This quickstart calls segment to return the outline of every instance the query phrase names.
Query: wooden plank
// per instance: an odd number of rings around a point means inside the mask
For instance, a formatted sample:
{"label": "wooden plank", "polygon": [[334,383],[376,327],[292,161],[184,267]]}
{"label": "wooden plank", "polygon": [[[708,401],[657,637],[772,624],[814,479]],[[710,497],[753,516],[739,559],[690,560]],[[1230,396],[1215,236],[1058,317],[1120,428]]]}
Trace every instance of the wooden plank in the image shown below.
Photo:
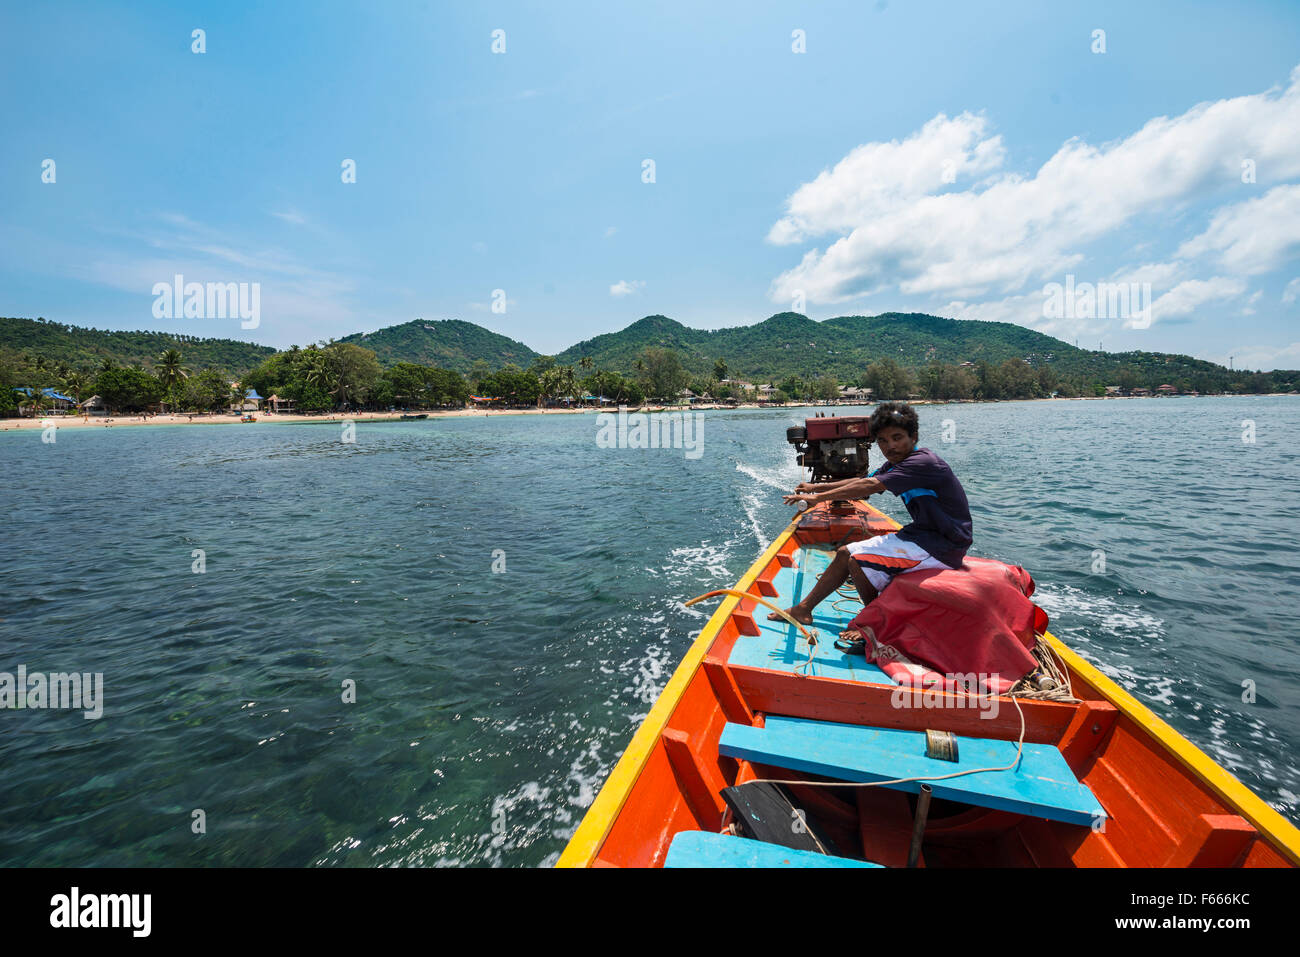
{"label": "wooden plank", "polygon": [[682,794],[700,826],[711,827],[720,824],[724,808],[718,801],[697,764],[694,752],[687,734],[679,730],[667,728],[661,734],[669,762]]}
{"label": "wooden plank", "polygon": [[878,868],[879,864],[836,857],[774,845],[739,837],[699,831],[683,831],[674,837],[664,864],[666,868]]}
{"label": "wooden plank", "polygon": [[[728,670],[751,710],[833,722],[912,730],[931,728],[980,737],[1017,739],[1021,726],[1020,716],[1010,698],[998,698],[999,712],[991,718],[989,710],[977,708],[973,699],[945,693],[936,695],[939,708],[895,707],[893,700],[895,688],[824,676],[804,677],[785,672],[728,663]],[[1076,706],[1065,702],[1021,700],[1026,726],[1026,742],[1056,744],[1074,716]]]}
{"label": "wooden plank", "polygon": [[789,795],[778,785],[767,783],[754,783],[749,785],[732,787],[723,790],[722,797],[729,807],[742,835],[755,840],[799,850],[838,855],[841,851],[825,832],[821,822],[810,816],[805,809],[797,807]]}
{"label": "wooden plank", "polygon": [[1196,830],[1179,845],[1164,863],[1165,867],[1208,867],[1223,868],[1239,866],[1249,846],[1259,835],[1254,826],[1238,815],[1221,815],[1201,814],[1197,822]]}
{"label": "wooden plank", "polygon": [[1066,761],[1079,778],[1086,775],[1115,725],[1119,712],[1115,706],[1106,701],[1081,701],[1070,724],[1062,735],[1058,746]]}
{"label": "wooden plank", "polygon": [[711,655],[706,655],[703,661],[703,666],[715,696],[718,700],[726,720],[744,724],[753,724],[753,714],[747,705],[723,661]]}
{"label": "wooden plank", "polygon": [[[1005,766],[1016,756],[1016,742],[959,737],[959,762],[947,762],[925,757],[924,732],[894,730],[770,716],[763,730],[729,723],[723,730],[718,751],[728,756],[842,780],[866,782],[918,777],[932,778],[974,768]],[[1105,813],[1091,791],[1077,781],[1055,746],[1026,744],[1019,766],[1012,770],[983,772],[930,782],[935,797],[1086,826]],[[911,781],[887,786],[918,793],[920,782]]]}

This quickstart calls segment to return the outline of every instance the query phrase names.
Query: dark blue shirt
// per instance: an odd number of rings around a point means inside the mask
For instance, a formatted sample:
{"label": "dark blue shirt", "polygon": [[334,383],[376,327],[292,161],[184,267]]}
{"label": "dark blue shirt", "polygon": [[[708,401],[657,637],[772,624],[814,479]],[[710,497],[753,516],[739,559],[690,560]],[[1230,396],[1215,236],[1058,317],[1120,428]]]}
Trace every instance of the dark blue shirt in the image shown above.
{"label": "dark blue shirt", "polygon": [[905,459],[896,465],[888,463],[872,474],[891,492],[902,499],[913,521],[896,533],[899,539],[912,542],[949,567],[959,568],[972,540],[972,522],[965,492],[948,464],[928,449],[917,448]]}

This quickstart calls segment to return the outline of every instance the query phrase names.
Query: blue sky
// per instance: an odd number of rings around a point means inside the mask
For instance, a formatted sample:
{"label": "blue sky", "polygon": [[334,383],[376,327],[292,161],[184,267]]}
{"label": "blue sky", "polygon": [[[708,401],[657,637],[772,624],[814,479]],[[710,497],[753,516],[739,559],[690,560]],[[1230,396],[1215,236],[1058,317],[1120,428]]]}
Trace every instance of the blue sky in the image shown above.
{"label": "blue sky", "polygon": [[[1300,368],[1300,72],[1300,5],[1292,3],[911,3],[553,3],[74,4],[8,5],[0,16],[0,313],[113,329],[163,329],[289,346],[422,318],[466,318],[548,353],[658,312],[700,329],[749,324],[798,304],[814,319],[897,310],[1017,322],[1086,346],[1178,352],[1254,368]],[[187,281],[260,283],[260,326],[244,331],[236,318],[155,319],[152,287],[179,272]],[[1044,285],[1072,281],[1151,283],[1151,320],[1044,315]],[[192,53],[192,30],[205,30],[206,53]],[[356,183],[342,183],[341,163],[355,160]],[[804,30],[806,53],[794,53],[792,31]],[[44,160],[54,159],[55,182],[41,182]],[[655,161],[655,182],[642,182],[643,160]],[[505,53],[491,52],[496,29],[505,30]],[[490,309],[495,289],[504,290],[505,313]]]}

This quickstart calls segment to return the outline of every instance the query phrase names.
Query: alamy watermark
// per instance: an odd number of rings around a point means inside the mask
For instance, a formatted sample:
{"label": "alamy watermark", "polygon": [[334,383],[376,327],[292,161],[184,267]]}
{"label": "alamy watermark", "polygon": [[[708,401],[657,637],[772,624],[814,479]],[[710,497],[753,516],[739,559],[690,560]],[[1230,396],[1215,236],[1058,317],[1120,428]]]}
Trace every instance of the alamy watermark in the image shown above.
{"label": "alamy watermark", "polygon": [[703,453],[703,432],[704,416],[700,413],[665,412],[650,414],[638,412],[629,415],[626,406],[620,405],[617,414],[606,412],[599,413],[596,418],[597,427],[596,446],[603,449],[652,449],[667,448],[684,449],[686,459],[700,459]]}
{"label": "alamy watermark", "polygon": [[149,937],[151,930],[151,894],[131,893],[83,893],[78,886],[71,886],[69,893],[53,895],[50,900],[51,911],[49,919],[50,927],[58,929],[99,928],[130,929],[135,938]]}
{"label": "alamy watermark", "polygon": [[152,310],[153,317],[161,319],[184,318],[188,319],[241,318],[241,329],[254,329],[260,326],[260,282],[211,282],[205,283],[185,282],[182,274],[176,274],[172,283],[160,282],[154,284],[150,293],[155,297]]}
{"label": "alamy watermark", "polygon": [[[980,719],[996,719],[1000,708],[999,699],[994,695],[983,696],[978,693],[978,689],[992,687],[992,680],[1000,680],[1001,676],[982,673],[966,673],[945,676],[945,685],[936,683],[928,687],[902,686],[895,687],[891,694],[891,706],[895,708],[971,709],[980,711]],[[945,689],[952,686],[966,689],[966,693],[951,693]]]}
{"label": "alamy watermark", "polygon": [[1043,317],[1049,319],[1125,319],[1132,328],[1145,329],[1151,325],[1151,283],[1076,283],[1073,274],[1067,274],[1065,283],[1049,283],[1043,287],[1044,302]]}
{"label": "alamy watermark", "polygon": [[98,720],[103,714],[103,673],[28,673],[26,665],[19,665],[16,673],[0,672],[0,709],[63,709],[82,710],[85,719]]}

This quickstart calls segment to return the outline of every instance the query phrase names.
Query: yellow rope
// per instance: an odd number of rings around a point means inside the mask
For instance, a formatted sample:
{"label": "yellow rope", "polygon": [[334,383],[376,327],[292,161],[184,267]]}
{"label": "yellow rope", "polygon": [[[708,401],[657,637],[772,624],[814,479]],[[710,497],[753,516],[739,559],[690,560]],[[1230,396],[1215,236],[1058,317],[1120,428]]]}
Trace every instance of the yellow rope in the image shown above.
{"label": "yellow rope", "polygon": [[[802,633],[809,645],[808,660],[802,667],[806,668],[812,665],[815,649],[818,643],[816,630],[811,630],[792,616],[785,610],[764,598],[753,594],[735,589],[726,588],[711,591],[684,602],[684,607],[689,607],[709,598],[724,595],[729,595],[744,599],[751,599],[767,607],[795,626]],[[807,676],[807,672],[796,671],[795,673]]]}

